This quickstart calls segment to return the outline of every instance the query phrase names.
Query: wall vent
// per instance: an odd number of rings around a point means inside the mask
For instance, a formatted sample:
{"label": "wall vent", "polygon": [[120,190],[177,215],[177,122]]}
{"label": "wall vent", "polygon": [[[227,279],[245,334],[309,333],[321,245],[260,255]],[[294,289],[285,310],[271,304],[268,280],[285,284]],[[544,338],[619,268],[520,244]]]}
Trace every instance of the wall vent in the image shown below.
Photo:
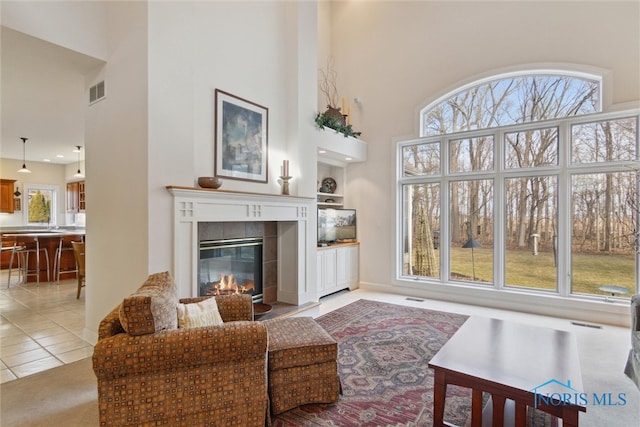
{"label": "wall vent", "polygon": [[598,325],[591,324],[580,322],[575,321],[571,321],[571,324],[578,326],[591,328],[598,329],[602,329],[602,326]]}
{"label": "wall vent", "polygon": [[102,81],[95,85],[91,87],[90,86],[89,95],[89,105],[90,105],[104,98],[105,98],[105,83],[106,82]]}

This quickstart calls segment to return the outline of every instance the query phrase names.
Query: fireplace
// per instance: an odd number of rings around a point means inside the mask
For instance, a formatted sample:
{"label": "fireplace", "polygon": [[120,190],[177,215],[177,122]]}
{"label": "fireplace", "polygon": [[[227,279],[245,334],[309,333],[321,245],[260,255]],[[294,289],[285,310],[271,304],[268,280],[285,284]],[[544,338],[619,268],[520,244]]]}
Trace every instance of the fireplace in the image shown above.
{"label": "fireplace", "polygon": [[243,238],[212,240],[202,240],[199,244],[199,296],[216,295],[234,293],[246,293],[252,295],[254,301],[261,301],[263,296],[263,276],[262,272],[263,260],[263,237]]}
{"label": "fireplace", "polygon": [[315,264],[316,260],[315,215],[315,197],[301,197],[219,190],[198,189],[190,187],[167,186],[174,199],[173,208],[174,215],[173,234],[173,272],[181,297],[195,296],[199,295],[199,241],[255,237],[263,237],[262,295],[264,303],[281,302],[296,305],[317,301]]}

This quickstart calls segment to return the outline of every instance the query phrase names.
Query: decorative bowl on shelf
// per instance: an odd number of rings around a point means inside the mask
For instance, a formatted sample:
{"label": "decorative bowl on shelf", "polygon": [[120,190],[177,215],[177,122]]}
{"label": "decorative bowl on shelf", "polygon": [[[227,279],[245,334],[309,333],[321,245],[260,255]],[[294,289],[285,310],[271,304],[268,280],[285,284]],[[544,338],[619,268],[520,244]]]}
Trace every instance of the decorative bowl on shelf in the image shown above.
{"label": "decorative bowl on shelf", "polygon": [[203,188],[215,189],[219,188],[222,184],[222,180],[217,177],[198,177],[198,185]]}
{"label": "decorative bowl on shelf", "polygon": [[333,194],[336,190],[337,186],[336,182],[333,178],[329,177],[322,179],[322,185],[319,190],[319,192],[324,193]]}

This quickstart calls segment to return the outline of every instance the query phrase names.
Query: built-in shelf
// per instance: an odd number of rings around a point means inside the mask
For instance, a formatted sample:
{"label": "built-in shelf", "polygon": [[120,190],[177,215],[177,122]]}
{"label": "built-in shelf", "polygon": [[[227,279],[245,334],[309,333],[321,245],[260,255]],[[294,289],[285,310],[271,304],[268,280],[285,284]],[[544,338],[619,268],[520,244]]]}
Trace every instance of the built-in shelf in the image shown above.
{"label": "built-in shelf", "polygon": [[359,162],[363,162],[367,160],[367,142],[353,137],[346,137],[342,134],[334,131],[331,129],[325,128],[324,130],[318,129],[317,135],[318,161],[327,164],[344,167],[351,163]]}
{"label": "built-in shelf", "polygon": [[[321,192],[317,192],[317,203],[319,207],[343,207],[343,196],[340,194],[327,193]],[[329,201],[333,199],[333,202]]]}
{"label": "built-in shelf", "polygon": [[345,198],[344,193],[347,180],[347,169],[349,164],[366,161],[367,157],[367,144],[365,141],[351,137],[346,137],[342,134],[330,129],[327,128],[323,129],[318,129],[316,134],[317,138],[318,162],[317,178],[318,190],[321,186],[322,182],[325,178],[330,177],[335,180],[337,185],[335,193],[317,192],[317,201],[318,207],[343,207],[345,204]]}
{"label": "built-in shelf", "polygon": [[[317,169],[317,182],[319,190],[325,178],[330,177],[336,181],[335,193],[317,192],[317,208],[343,208],[347,202],[346,194],[347,172],[348,166],[353,163],[367,161],[367,142],[351,137],[347,137],[330,129],[325,129],[317,131],[317,148],[318,152]],[[354,289],[358,287],[359,281],[359,244],[356,242],[326,247],[319,247],[317,251],[317,269],[318,297],[324,296],[343,289]]]}

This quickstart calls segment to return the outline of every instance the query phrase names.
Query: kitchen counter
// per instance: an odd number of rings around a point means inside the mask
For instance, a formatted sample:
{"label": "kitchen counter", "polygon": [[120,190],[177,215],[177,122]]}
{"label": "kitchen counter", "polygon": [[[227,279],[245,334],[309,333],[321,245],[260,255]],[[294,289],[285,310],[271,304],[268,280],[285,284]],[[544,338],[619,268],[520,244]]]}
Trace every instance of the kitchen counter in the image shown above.
{"label": "kitchen counter", "polygon": [[69,232],[81,234],[85,234],[85,228],[81,227],[66,226],[58,227],[41,227],[33,226],[29,227],[21,226],[15,226],[13,227],[4,227],[0,228],[0,234],[4,235],[7,234],[43,233],[57,233],[62,232],[64,233]]}
{"label": "kitchen counter", "polygon": [[85,230],[77,230],[73,231],[69,230],[61,230],[39,231],[25,231],[21,231],[1,232],[3,240],[6,238],[10,239],[21,238],[55,238],[63,236],[70,236],[74,235],[81,236],[85,236]]}
{"label": "kitchen counter", "polygon": [[[48,253],[49,261],[49,277],[51,282],[55,281],[54,266],[54,258],[61,238],[76,240],[85,240],[85,229],[73,229],[61,228],[55,229],[33,228],[17,228],[11,229],[5,228],[0,231],[3,247],[11,245],[15,243],[37,241],[41,248],[46,248]],[[65,272],[65,270],[75,270],[75,259],[72,251],[63,251],[60,262],[61,268],[61,279],[69,279],[75,277],[75,272]],[[0,262],[1,269],[8,269],[11,256],[11,250],[6,251],[2,251],[2,256]],[[45,258],[41,256],[40,260],[41,266],[39,274],[41,282],[47,282],[47,271]],[[35,254],[31,255],[29,261],[29,266],[36,266]],[[36,281],[35,276],[29,277],[29,281]],[[14,259],[14,269],[17,263]]]}

